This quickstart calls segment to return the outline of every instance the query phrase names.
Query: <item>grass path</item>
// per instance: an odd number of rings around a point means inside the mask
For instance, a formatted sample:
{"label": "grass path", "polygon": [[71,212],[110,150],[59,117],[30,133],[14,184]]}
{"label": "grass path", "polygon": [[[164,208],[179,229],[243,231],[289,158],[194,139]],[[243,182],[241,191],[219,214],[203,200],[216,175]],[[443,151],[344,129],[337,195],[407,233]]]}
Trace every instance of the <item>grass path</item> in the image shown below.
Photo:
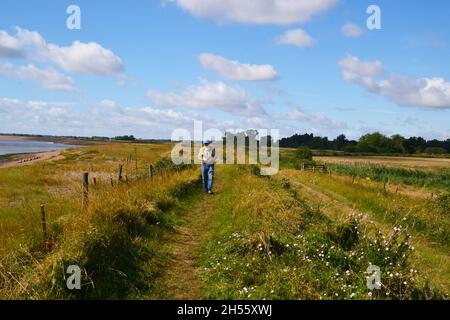
{"label": "grass path", "polygon": [[[185,300],[193,300],[202,298],[200,290],[201,284],[198,275],[198,269],[202,247],[210,234],[209,225],[211,217],[213,213],[214,204],[218,196],[217,194],[212,196],[204,194],[200,186],[198,192],[186,205],[187,211],[182,214],[181,220],[177,225],[174,232],[168,236],[167,242],[169,257],[166,271],[159,281],[160,292],[164,296],[156,298],[164,299]],[[220,182],[215,184],[215,190],[220,190]]]}
{"label": "grass path", "polygon": [[[324,190],[318,186],[308,183],[307,179],[295,179],[294,185],[302,197],[308,204],[314,208],[319,204],[321,211],[334,220],[338,220],[345,216],[349,213],[357,209],[357,205],[351,203],[343,196],[335,193],[329,190]],[[419,234],[414,233],[414,243],[416,247],[416,255],[413,260],[422,271],[426,271],[427,276],[434,284],[438,283],[449,291],[450,285],[448,277],[450,264],[450,260],[448,256],[443,250],[436,246],[431,245],[426,239]],[[380,220],[371,213],[371,218],[375,221],[376,225],[385,233],[389,233],[392,229],[393,225]]]}

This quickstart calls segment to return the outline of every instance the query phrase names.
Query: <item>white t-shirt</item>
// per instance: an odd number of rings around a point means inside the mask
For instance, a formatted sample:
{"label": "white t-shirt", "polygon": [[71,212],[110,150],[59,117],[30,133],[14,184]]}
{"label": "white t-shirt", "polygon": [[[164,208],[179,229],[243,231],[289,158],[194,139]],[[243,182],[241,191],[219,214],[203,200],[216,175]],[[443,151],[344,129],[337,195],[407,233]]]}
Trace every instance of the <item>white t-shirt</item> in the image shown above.
{"label": "white t-shirt", "polygon": [[203,162],[210,165],[214,164],[216,160],[215,148],[211,146],[204,146],[200,149],[199,153],[198,158]]}

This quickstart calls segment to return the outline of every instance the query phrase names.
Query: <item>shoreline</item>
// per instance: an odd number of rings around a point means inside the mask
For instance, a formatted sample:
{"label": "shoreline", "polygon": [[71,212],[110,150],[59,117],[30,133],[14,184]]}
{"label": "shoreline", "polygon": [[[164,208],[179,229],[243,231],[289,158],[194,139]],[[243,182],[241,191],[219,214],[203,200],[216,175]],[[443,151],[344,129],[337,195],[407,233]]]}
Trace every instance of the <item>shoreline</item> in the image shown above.
{"label": "shoreline", "polygon": [[6,155],[0,156],[0,169],[16,167],[29,165],[37,162],[44,161],[59,160],[65,158],[61,155],[63,150],[55,150],[53,151],[37,152],[33,153],[13,154]]}
{"label": "shoreline", "polygon": [[33,135],[27,136],[18,135],[4,134],[0,134],[0,140],[28,140],[32,141],[51,142],[61,144],[81,146],[95,145],[97,144],[106,143],[103,141],[94,141],[96,140],[91,141],[72,138],[59,137],[55,136],[31,136]]}

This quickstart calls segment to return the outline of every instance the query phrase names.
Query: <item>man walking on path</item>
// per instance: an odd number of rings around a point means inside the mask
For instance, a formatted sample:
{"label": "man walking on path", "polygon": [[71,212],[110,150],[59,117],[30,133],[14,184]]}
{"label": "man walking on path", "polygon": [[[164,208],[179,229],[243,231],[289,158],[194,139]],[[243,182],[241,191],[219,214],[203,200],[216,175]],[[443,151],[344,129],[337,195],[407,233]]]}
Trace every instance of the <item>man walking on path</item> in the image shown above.
{"label": "man walking on path", "polygon": [[212,141],[205,141],[203,146],[200,150],[198,157],[202,162],[202,179],[205,190],[208,194],[213,194],[212,189],[214,177],[214,166],[216,159],[215,148],[211,145]]}

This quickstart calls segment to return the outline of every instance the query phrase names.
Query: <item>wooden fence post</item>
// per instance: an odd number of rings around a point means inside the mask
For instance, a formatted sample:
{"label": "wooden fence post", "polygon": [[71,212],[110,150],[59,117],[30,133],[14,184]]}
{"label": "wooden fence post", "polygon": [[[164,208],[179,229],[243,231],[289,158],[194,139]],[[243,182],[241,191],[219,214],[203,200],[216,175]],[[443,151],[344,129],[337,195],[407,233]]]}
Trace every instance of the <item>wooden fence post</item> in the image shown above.
{"label": "wooden fence post", "polygon": [[150,165],[148,171],[148,175],[150,180],[151,179],[152,181],[153,177],[153,165]]}
{"label": "wooden fence post", "polygon": [[94,186],[95,185],[97,185],[97,180],[95,176],[93,179]]}
{"label": "wooden fence post", "polygon": [[89,184],[89,173],[85,172],[84,174],[83,172],[83,206],[86,207],[88,203]]}
{"label": "wooden fence post", "polygon": [[112,176],[110,179],[111,186],[114,187],[114,182]]}
{"label": "wooden fence post", "polygon": [[44,238],[46,239],[47,238],[46,223],[46,216],[45,207],[42,203],[40,206],[41,216],[41,222],[43,233]]}
{"label": "wooden fence post", "polygon": [[135,163],[135,174],[137,178],[138,175],[138,160],[136,156]]}
{"label": "wooden fence post", "polygon": [[119,184],[122,180],[122,175],[123,165],[121,164],[119,164],[118,171],[118,178]]}

